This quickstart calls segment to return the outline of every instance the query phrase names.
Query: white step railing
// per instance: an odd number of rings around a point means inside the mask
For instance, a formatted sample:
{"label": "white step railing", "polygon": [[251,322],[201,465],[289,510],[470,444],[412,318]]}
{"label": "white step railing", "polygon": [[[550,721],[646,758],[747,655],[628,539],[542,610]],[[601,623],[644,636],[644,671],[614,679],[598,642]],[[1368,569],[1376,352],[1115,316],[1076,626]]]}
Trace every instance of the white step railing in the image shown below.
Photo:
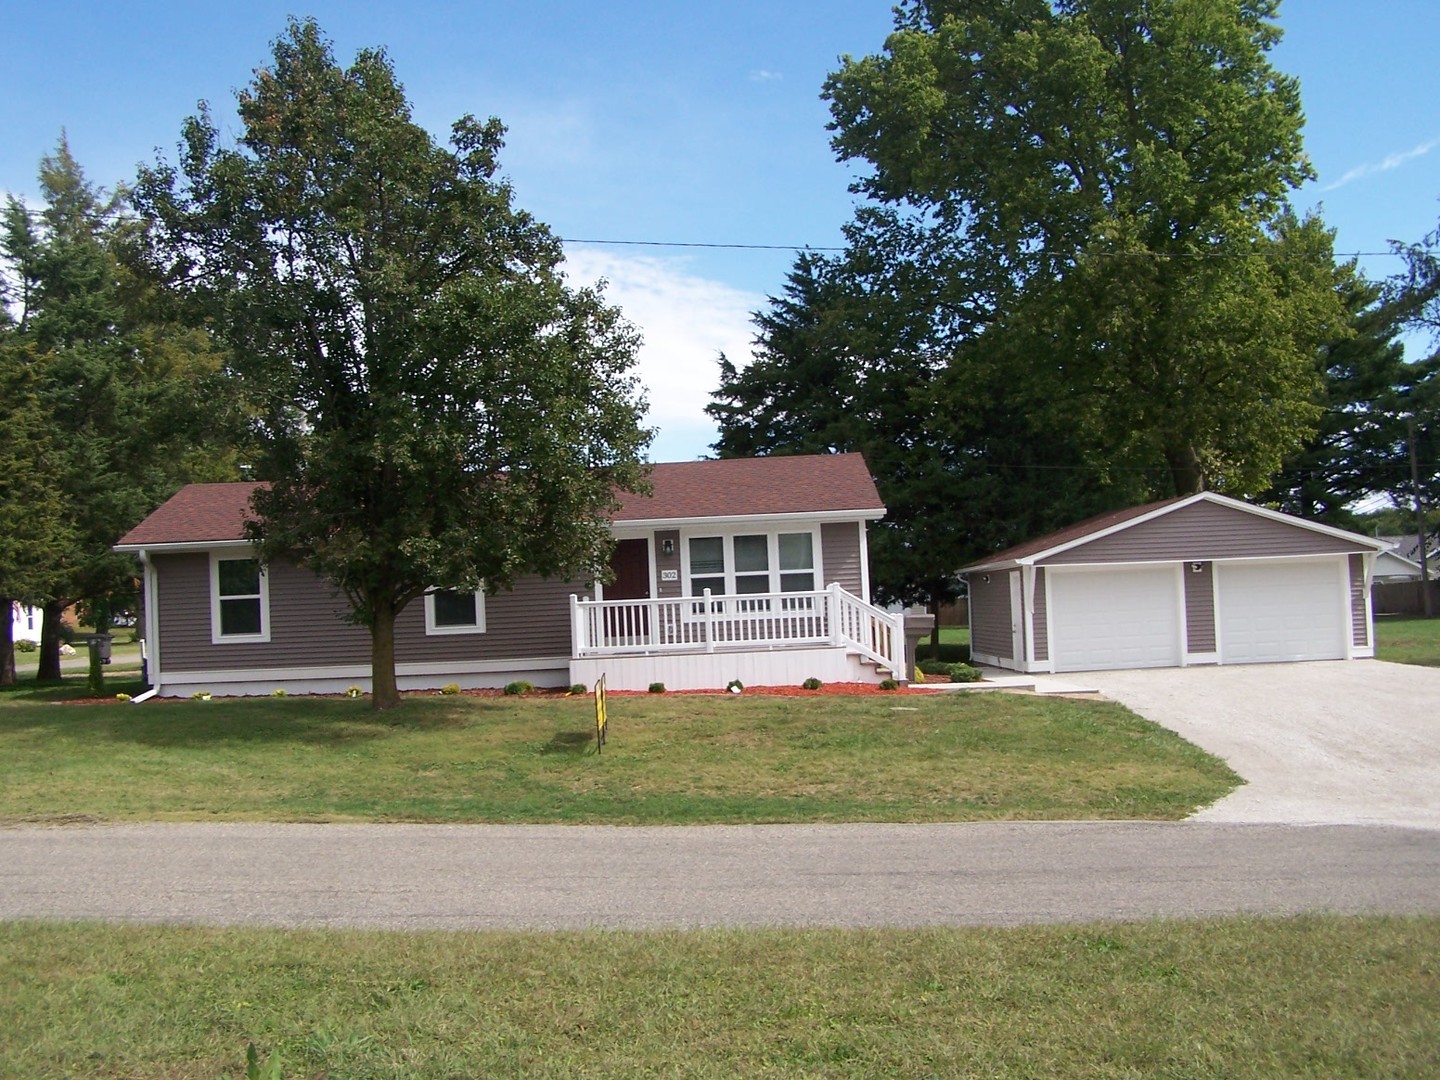
{"label": "white step railing", "polygon": [[810,645],[842,646],[893,672],[903,670],[904,641],[903,616],[888,613],[843,590],[838,584],[821,591],[713,596],[708,590],[701,596],[661,599],[594,601],[571,596],[573,656],[580,657],[642,653],[714,652],[718,649],[765,649]]}

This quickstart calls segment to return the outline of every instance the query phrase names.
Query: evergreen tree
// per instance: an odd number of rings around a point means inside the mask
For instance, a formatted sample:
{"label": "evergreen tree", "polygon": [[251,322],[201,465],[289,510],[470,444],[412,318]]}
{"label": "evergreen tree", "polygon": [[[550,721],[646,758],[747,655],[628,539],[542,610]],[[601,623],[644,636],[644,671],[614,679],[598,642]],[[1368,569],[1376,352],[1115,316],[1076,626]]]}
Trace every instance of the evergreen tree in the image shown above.
{"label": "evergreen tree", "polygon": [[8,332],[8,361],[34,390],[34,407],[44,416],[46,483],[62,502],[65,527],[47,545],[45,580],[34,590],[44,601],[38,676],[42,681],[60,678],[61,613],[73,602],[92,600],[104,623],[107,596],[132,591],[134,561],[111,550],[119,537],[178,487],[196,450],[222,434],[225,396],[202,333],[157,318],[154,292],[124,266],[119,254],[135,245],[137,225],[128,214],[124,193],[111,195],[89,183],[62,136],[55,154],[42,159],[39,176],[43,206],[36,213],[12,197],[5,208],[0,253],[13,284],[14,323]]}

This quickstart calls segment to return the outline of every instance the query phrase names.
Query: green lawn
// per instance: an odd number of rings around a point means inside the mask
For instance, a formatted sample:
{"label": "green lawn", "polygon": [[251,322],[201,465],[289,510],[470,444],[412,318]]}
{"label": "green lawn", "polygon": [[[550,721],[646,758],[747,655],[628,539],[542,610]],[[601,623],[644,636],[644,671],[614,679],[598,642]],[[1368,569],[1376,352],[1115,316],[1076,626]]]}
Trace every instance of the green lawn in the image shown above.
{"label": "green lawn", "polygon": [[0,694],[0,745],[4,749],[5,783],[0,788],[0,822],[63,820],[276,820],[487,822],[695,823],[1180,818],[1231,790],[1238,779],[1217,760],[1114,703],[992,694],[783,697],[747,696],[611,696],[609,741],[602,756],[595,754],[591,699],[412,697],[399,710],[376,717],[364,700],[290,698],[82,705],[39,702],[31,692]]}
{"label": "green lawn", "polygon": [[1392,616],[1375,620],[1375,628],[1378,659],[1395,662],[1440,667],[1440,618],[1425,619],[1421,617]]}
{"label": "green lawn", "polygon": [[1440,919],[1305,917],[1000,929],[532,933],[381,933],[67,925],[28,922],[0,924],[1,1076],[196,1079],[243,1075],[246,1044],[256,1043],[262,1061],[278,1057],[287,1078],[570,1077],[1014,1077],[1121,1078],[1432,1077],[1440,1073]]}

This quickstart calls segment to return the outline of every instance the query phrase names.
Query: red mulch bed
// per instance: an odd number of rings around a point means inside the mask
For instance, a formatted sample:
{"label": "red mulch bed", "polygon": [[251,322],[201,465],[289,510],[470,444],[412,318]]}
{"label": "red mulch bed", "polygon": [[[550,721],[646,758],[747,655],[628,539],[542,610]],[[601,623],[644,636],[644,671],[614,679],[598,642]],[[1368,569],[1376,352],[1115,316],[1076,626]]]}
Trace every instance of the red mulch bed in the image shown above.
{"label": "red mulch bed", "polygon": [[[652,695],[646,690],[609,690],[606,695],[621,697],[665,696],[715,696],[719,697],[742,696],[814,697],[837,695],[861,696],[923,692],[923,685],[918,684],[907,689],[882,690],[877,683],[833,682],[824,684],[820,689],[810,690],[797,686],[747,686],[741,695],[735,695],[723,689],[667,690],[662,694]],[[69,705],[106,705],[123,704],[113,697],[70,699],[55,703]],[[463,689],[460,695],[481,698],[506,697],[502,688]],[[561,688],[537,688],[525,697],[562,697],[568,695],[568,690]],[[426,697],[439,695],[435,690],[403,691],[401,697]],[[157,702],[186,702],[191,698],[153,698]],[[927,683],[950,682],[945,677],[928,676]],[[288,696],[341,698],[345,695],[295,695]]]}

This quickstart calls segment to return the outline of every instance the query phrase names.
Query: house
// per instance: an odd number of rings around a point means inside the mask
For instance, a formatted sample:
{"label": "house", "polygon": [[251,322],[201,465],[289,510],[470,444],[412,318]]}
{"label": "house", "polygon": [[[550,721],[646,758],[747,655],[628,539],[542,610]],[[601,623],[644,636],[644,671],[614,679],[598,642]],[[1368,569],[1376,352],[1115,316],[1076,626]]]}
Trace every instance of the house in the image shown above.
{"label": "house", "polygon": [[11,601],[12,641],[27,640],[39,643],[41,632],[43,611],[37,606],[26,605],[16,601]]}
{"label": "house", "polygon": [[[616,540],[610,584],[525,578],[507,592],[432,592],[400,614],[396,627],[397,678],[402,689],[501,686],[519,679],[541,686],[591,685],[603,674],[610,688],[722,688],[733,678],[748,684],[797,684],[810,676],[826,681],[876,681],[905,672],[903,618],[871,605],[866,529],[885,512],[864,460],[858,453],[658,464],[651,467],[651,495],[625,494],[611,524]],[[122,538],[116,550],[136,553],[143,567],[144,627],[152,686],[163,696],[185,696],[203,689],[216,694],[323,693],[370,685],[369,631],[346,620],[348,605],[325,581],[292,564],[259,565],[243,533],[253,484],[188,485]]]}
{"label": "house", "polygon": [[[1421,565],[1420,538],[1415,533],[1397,536],[1382,536],[1377,538],[1391,545],[1392,549],[1381,561],[1379,574],[1388,580],[1402,581],[1407,580],[1419,580],[1421,576]],[[1431,581],[1440,575],[1440,546],[1434,537],[1426,537],[1426,565]]]}
{"label": "house", "polygon": [[972,656],[981,663],[1028,672],[1047,672],[1370,657],[1374,655],[1370,593],[1376,559],[1388,543],[1207,492],[1103,515],[999,553],[961,570],[969,585]]}

